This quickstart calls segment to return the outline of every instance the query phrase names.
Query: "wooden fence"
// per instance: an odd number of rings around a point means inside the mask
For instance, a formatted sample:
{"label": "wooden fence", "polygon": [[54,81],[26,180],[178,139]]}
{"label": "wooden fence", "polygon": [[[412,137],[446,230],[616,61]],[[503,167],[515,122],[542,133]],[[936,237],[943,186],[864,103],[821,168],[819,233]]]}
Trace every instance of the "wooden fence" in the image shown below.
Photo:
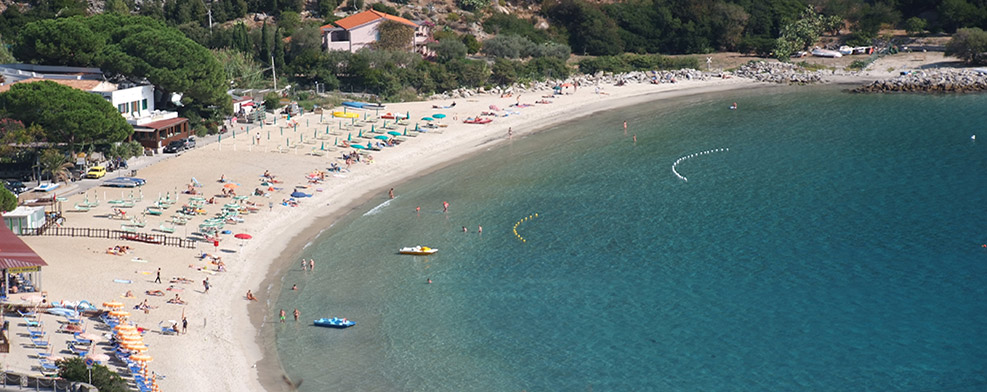
{"label": "wooden fence", "polygon": [[22,229],[21,235],[48,236],[57,236],[80,237],[114,239],[123,239],[167,246],[175,246],[183,248],[195,248],[197,240],[158,234],[134,233],[121,230],[98,228],[72,227],[60,227],[56,225],[46,225],[35,229]]}

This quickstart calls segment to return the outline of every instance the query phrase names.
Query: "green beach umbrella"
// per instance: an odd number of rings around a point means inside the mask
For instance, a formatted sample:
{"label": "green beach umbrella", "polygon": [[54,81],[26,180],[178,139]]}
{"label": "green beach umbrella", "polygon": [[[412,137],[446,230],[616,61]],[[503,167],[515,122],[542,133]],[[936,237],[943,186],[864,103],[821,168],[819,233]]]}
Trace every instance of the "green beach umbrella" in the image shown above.
{"label": "green beach umbrella", "polygon": [[389,139],[388,136],[383,135],[379,135],[374,137],[376,139],[384,140],[388,140]]}
{"label": "green beach umbrella", "polygon": [[327,124],[326,129],[326,134],[329,134],[330,132],[329,126]]}
{"label": "green beach umbrella", "polygon": [[286,138],[286,146],[290,146],[290,139],[288,138]]}
{"label": "green beach umbrella", "polygon": [[432,117],[439,119],[442,119],[446,117],[446,115],[441,113],[436,114],[432,115]]}
{"label": "green beach umbrella", "polygon": [[404,132],[405,137],[407,134],[407,127],[405,127]]}
{"label": "green beach umbrella", "polygon": [[394,131],[392,131],[387,132],[387,133],[393,136],[400,136],[401,134],[400,132]]}
{"label": "green beach umbrella", "polygon": [[371,129],[371,133],[374,133],[375,132],[375,128],[373,124],[372,123]]}
{"label": "green beach umbrella", "polygon": [[360,130],[358,136],[358,137],[362,137],[362,130]]}
{"label": "green beach umbrella", "polygon": [[269,130],[267,134],[267,139],[270,140],[270,139],[271,134]]}
{"label": "green beach umbrella", "polygon": [[235,128],[232,132],[232,136],[235,140],[236,134]]}
{"label": "green beach umbrella", "polygon": [[296,122],[294,126],[294,131],[297,132],[297,128],[298,124]]}
{"label": "green beach umbrella", "polygon": [[325,145],[323,141],[321,144],[320,150],[324,150],[323,151],[325,150]]}
{"label": "green beach umbrella", "polygon": [[417,122],[415,126],[415,131],[418,131],[419,129],[419,125]]}
{"label": "green beach umbrella", "polygon": [[283,135],[283,127],[279,127],[280,130],[280,134]]}
{"label": "green beach umbrella", "polygon": [[434,121],[434,118],[430,117],[424,117],[420,120],[425,121]]}
{"label": "green beach umbrella", "polygon": [[368,148],[360,144],[352,144],[350,147],[357,149],[365,149]]}
{"label": "green beach umbrella", "polygon": [[333,146],[334,145],[338,145],[338,138],[339,137],[335,138]]}
{"label": "green beach umbrella", "polygon": [[405,116],[406,119],[410,119],[410,111],[409,110],[406,114],[406,118]]}
{"label": "green beach umbrella", "polygon": [[347,141],[351,141],[352,135],[350,132],[348,135]]}

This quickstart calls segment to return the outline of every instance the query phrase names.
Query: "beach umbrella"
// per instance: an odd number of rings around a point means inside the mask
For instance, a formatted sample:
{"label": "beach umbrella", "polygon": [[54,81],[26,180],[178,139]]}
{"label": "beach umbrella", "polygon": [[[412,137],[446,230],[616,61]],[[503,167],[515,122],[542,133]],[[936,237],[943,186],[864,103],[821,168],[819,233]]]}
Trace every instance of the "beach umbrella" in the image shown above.
{"label": "beach umbrella", "polygon": [[149,362],[153,360],[153,359],[150,355],[146,354],[136,354],[130,356],[130,359],[135,361],[142,362]]}
{"label": "beach umbrella", "polygon": [[434,121],[434,118],[430,117],[424,117],[420,120],[425,121]]}
{"label": "beach umbrella", "polygon": [[441,113],[437,113],[439,114],[434,114],[431,116],[437,119],[442,119],[446,117],[446,115]]}
{"label": "beach umbrella", "polygon": [[404,132],[405,137],[407,134],[407,127],[405,127]]}
{"label": "beach umbrella", "polygon": [[355,149],[365,149],[368,148],[360,144],[353,144],[349,147],[351,147]]}
{"label": "beach umbrella", "polygon": [[360,130],[358,136],[358,137],[362,137],[363,136],[362,134],[362,130]]}
{"label": "beach umbrella", "polygon": [[374,137],[375,139],[384,140],[388,140],[389,138],[388,136],[382,135],[378,135]]}
{"label": "beach umbrella", "polygon": [[409,110],[406,114],[405,118],[408,119],[410,119],[410,112]]}
{"label": "beach umbrella", "polygon": [[130,315],[129,312],[121,310],[114,310],[109,312],[110,316],[117,317],[127,317]]}
{"label": "beach umbrella", "polygon": [[320,150],[325,150],[325,145],[323,141],[321,144]]}
{"label": "beach umbrella", "polygon": [[101,353],[96,353],[90,352],[85,358],[90,359],[96,362],[104,362],[109,361],[110,358],[109,355]]}
{"label": "beach umbrella", "polygon": [[117,324],[114,328],[114,330],[132,330],[136,331],[136,327],[130,324],[126,324],[120,323],[122,324]]}
{"label": "beach umbrella", "polygon": [[352,135],[353,134],[349,133],[347,139],[347,141],[351,141],[352,139]]}
{"label": "beach umbrella", "polygon": [[415,126],[415,131],[418,131],[419,129],[419,125],[417,122]]}
{"label": "beach umbrella", "polygon": [[103,340],[102,336],[98,334],[90,333],[84,332],[86,333],[80,333],[79,337],[83,339],[89,340],[94,342],[98,342]]}
{"label": "beach umbrella", "polygon": [[334,144],[332,145],[338,145],[338,137],[334,139]]}
{"label": "beach umbrella", "polygon": [[375,132],[375,128],[373,124],[371,126],[371,133]]}
{"label": "beach umbrella", "polygon": [[233,236],[235,237],[235,238],[243,240],[247,240],[252,239],[252,236],[250,234],[244,233],[239,233]]}
{"label": "beach umbrella", "polygon": [[118,301],[108,301],[103,303],[103,307],[111,309],[119,309],[123,308],[124,304]]}
{"label": "beach umbrella", "polygon": [[393,136],[400,136],[401,134],[400,132],[394,131],[392,131],[387,132],[387,133]]}

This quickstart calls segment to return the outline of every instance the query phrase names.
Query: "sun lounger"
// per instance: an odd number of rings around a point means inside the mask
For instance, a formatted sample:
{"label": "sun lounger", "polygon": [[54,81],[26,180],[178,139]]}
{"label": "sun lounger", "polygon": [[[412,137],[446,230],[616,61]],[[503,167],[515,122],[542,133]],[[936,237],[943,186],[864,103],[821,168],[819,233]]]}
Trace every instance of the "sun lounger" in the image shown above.
{"label": "sun lounger", "polygon": [[30,311],[24,312],[19,309],[17,309],[17,313],[22,317],[26,317],[25,318],[29,317],[33,317],[37,316],[37,313],[33,311]]}
{"label": "sun lounger", "polygon": [[49,342],[45,340],[36,339],[32,338],[31,340],[34,347],[39,348],[48,348],[49,346]]}
{"label": "sun lounger", "polygon": [[47,377],[52,376],[57,376],[59,369],[57,365],[46,360],[39,361],[39,366],[41,370],[42,375]]}

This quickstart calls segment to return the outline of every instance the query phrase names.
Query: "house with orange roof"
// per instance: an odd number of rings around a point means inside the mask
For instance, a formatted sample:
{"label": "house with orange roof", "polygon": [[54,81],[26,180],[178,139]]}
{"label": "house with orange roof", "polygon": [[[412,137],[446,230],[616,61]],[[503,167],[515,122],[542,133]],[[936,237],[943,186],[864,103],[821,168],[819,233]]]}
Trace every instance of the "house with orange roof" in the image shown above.
{"label": "house with orange roof", "polygon": [[414,35],[412,43],[413,51],[427,56],[430,52],[426,45],[431,36],[431,24],[423,21],[414,22],[400,17],[373,10],[368,10],[347,17],[321,27],[323,39],[323,45],[327,51],[340,50],[354,52],[360,49],[367,47],[376,42],[379,36],[378,27],[383,21],[388,20],[400,23],[414,29]]}

